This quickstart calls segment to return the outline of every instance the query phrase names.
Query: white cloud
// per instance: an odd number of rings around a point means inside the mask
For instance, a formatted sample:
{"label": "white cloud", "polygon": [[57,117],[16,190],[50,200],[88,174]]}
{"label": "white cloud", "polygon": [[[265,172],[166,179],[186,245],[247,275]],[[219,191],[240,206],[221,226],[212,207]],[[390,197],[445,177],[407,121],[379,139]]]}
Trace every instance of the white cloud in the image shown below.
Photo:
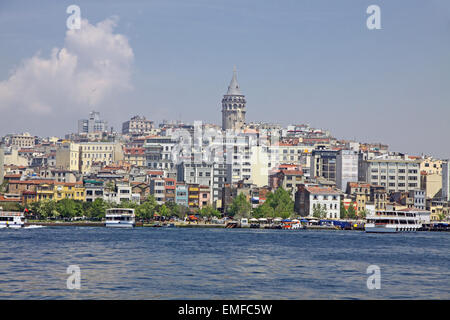
{"label": "white cloud", "polygon": [[131,89],[131,67],[134,59],[134,55],[126,37],[122,35],[113,33],[117,18],[110,18],[91,26],[87,20],[82,20],[80,30],[67,30],[65,38],[65,43],[62,49],[54,48],[49,58],[44,58],[38,53],[31,58],[26,60],[17,68],[13,71],[7,80],[0,82],[0,111],[6,111],[11,110],[44,115],[53,112],[61,112],[73,110],[87,110],[93,108],[101,109],[102,103],[116,94]]}

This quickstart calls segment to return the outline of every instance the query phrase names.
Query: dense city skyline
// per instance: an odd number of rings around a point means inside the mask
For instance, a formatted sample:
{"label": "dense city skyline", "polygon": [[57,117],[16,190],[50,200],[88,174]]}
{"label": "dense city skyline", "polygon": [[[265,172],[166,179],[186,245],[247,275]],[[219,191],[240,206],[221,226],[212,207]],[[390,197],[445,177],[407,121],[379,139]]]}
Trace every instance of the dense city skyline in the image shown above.
{"label": "dense city skyline", "polygon": [[[96,110],[119,132],[121,123],[137,113],[157,122],[164,120],[203,121],[221,125],[221,100],[236,64],[241,88],[247,99],[247,121],[275,122],[284,125],[302,123],[329,130],[333,136],[365,142],[379,142],[389,144],[390,150],[418,154],[422,153],[449,159],[450,142],[446,139],[450,134],[448,124],[450,95],[446,85],[450,83],[447,58],[450,48],[448,41],[450,5],[443,1],[389,3],[378,0],[382,14],[382,30],[367,30],[365,9],[374,1],[363,1],[359,3],[323,1],[308,5],[287,1],[283,7],[273,2],[260,3],[253,9],[253,1],[242,3],[157,1],[150,4],[124,5],[113,1],[107,7],[100,3],[79,1],[83,21],[82,36],[66,31],[67,7],[73,3],[48,1],[38,4],[17,1],[1,3],[0,36],[6,48],[0,53],[0,87],[1,135],[28,131],[39,136],[62,135],[76,131],[77,120],[86,116],[89,111]],[[101,58],[111,61],[112,67],[96,69],[91,79],[88,72]],[[58,66],[56,75],[48,76],[50,66]],[[97,89],[93,83],[102,83],[104,87]],[[119,39],[110,48],[111,39]],[[89,44],[88,39],[96,39],[95,44]],[[59,47],[52,57],[51,50]]]}

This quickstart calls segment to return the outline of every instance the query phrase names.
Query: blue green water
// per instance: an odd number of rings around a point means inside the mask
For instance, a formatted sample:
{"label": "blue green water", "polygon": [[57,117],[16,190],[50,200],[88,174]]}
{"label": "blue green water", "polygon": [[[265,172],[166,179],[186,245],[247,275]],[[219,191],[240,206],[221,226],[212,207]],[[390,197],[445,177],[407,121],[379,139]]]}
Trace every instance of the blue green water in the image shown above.
{"label": "blue green water", "polygon": [[[0,230],[0,299],[7,299],[450,299],[450,233],[424,232],[397,234],[370,234],[354,231],[264,230],[242,229],[137,228],[130,230],[122,230],[97,227],[48,227],[38,229]],[[368,276],[366,270],[369,265],[379,265],[381,272],[381,289],[369,290],[366,284]],[[78,265],[81,272],[81,289],[68,290],[66,282],[68,275],[66,270],[69,265]]]}

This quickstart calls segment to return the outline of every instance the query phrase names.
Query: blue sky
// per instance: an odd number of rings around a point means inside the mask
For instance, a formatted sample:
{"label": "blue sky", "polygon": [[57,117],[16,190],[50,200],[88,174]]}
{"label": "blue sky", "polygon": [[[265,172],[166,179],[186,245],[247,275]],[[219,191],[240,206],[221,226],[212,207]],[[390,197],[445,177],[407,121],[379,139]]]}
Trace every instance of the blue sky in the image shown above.
{"label": "blue sky", "polygon": [[[0,81],[6,82],[23,63],[37,54],[44,59],[49,59],[53,47],[64,48],[66,33],[67,5],[80,5],[82,18],[94,24],[114,16],[119,17],[113,33],[125,36],[134,55],[129,71],[131,88],[113,96],[108,95],[94,106],[116,129],[132,115],[139,114],[158,122],[164,119],[201,120],[221,124],[221,100],[231,78],[233,65],[237,66],[240,86],[247,99],[247,121],[265,121],[281,123],[307,123],[330,130],[334,136],[368,142],[385,142],[392,150],[450,158],[450,2],[445,0],[367,1],[363,0],[231,1],[200,0],[118,1],[14,1],[0,0]],[[33,113],[16,101],[14,107],[5,106],[10,100],[0,100],[0,134],[27,131],[39,135],[61,135],[76,130],[77,119],[86,116],[90,106],[80,107],[70,101],[52,99],[51,113]],[[381,7],[381,30],[368,30],[366,26],[366,9],[372,3]]]}

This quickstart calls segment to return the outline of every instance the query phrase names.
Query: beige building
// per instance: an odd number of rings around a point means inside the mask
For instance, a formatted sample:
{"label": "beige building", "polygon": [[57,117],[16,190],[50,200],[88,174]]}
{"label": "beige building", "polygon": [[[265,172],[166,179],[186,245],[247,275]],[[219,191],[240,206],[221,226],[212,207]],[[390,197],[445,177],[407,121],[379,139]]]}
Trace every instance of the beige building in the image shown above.
{"label": "beige building", "polygon": [[429,175],[435,174],[442,175],[442,168],[443,160],[435,159],[431,157],[427,157],[423,159],[422,158],[420,165],[420,170],[421,172],[425,172]]}
{"label": "beige building", "polygon": [[122,133],[125,134],[150,134],[153,128],[153,121],[147,120],[145,117],[135,116],[129,120],[123,123],[122,128]]}
{"label": "beige building", "polygon": [[28,166],[29,162],[27,158],[20,155],[19,154],[17,147],[11,147],[9,151],[4,153],[4,165],[11,165],[24,166]]}
{"label": "beige building", "polygon": [[442,174],[434,173],[427,174],[426,172],[422,172],[421,177],[421,179],[422,189],[426,191],[426,195],[425,193],[427,199],[433,199],[442,189]]}
{"label": "beige building", "polygon": [[16,146],[22,148],[33,148],[35,145],[35,137],[30,135],[29,133],[22,133],[24,134],[20,134],[12,135],[10,139],[10,145],[12,146]]}
{"label": "beige building", "polygon": [[122,147],[120,144],[112,142],[87,142],[83,143],[70,143],[65,145],[56,152],[56,168],[72,171],[77,171],[83,173],[89,173],[93,164],[101,164],[105,166],[124,159]]}

